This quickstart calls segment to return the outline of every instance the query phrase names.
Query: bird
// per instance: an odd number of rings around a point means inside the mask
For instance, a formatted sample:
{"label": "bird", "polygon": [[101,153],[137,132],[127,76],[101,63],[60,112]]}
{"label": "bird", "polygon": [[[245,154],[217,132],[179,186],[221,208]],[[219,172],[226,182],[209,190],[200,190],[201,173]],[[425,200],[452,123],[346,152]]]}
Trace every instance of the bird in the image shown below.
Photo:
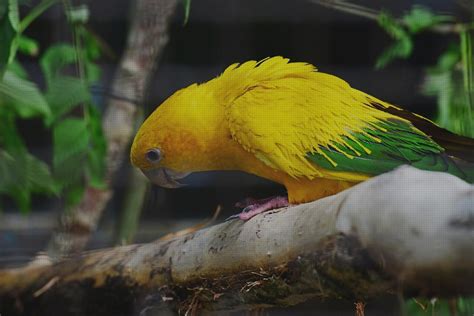
{"label": "bird", "polygon": [[193,84],[174,93],[152,112],[139,129],[131,146],[130,159],[154,184],[167,188],[181,187],[180,180],[193,172],[221,170],[238,170],[265,178],[285,186],[288,195],[243,203],[244,209],[237,217],[246,220],[271,209],[308,202],[335,194],[372,177],[392,170],[402,165],[409,165],[423,170],[447,172],[470,183],[474,183],[474,140],[448,131],[426,118],[386,102],[352,87],[340,77],[321,72],[310,63],[290,61],[287,57],[275,56],[258,61],[254,60],[231,64],[218,76],[204,83]]}

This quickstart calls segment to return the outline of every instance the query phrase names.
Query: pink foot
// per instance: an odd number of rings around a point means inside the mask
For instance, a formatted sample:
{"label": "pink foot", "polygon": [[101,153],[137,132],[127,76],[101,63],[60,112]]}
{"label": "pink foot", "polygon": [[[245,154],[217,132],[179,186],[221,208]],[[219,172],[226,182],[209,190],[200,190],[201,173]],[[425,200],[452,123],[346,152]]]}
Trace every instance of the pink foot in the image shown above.
{"label": "pink foot", "polygon": [[244,201],[236,204],[237,207],[244,207],[241,213],[231,216],[227,220],[238,218],[244,221],[246,221],[259,214],[270,210],[279,208],[289,206],[289,203],[287,197],[275,196],[277,197],[273,197],[259,200],[248,198]]}

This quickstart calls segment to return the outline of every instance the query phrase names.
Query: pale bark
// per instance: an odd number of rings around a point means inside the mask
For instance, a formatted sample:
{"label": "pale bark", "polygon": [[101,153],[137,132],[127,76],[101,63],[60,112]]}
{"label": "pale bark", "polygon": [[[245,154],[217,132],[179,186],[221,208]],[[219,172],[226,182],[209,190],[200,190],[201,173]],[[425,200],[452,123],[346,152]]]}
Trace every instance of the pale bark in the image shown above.
{"label": "pale bark", "polygon": [[89,239],[91,233],[95,231],[97,224],[106,205],[113,193],[111,187],[112,181],[117,171],[124,160],[128,159],[128,146],[133,136],[137,113],[139,104],[143,101],[150,77],[153,73],[156,63],[168,39],[167,31],[169,22],[177,4],[178,0],[138,0],[133,2],[133,11],[126,49],[119,66],[112,85],[111,94],[122,98],[110,98],[103,119],[103,127],[107,143],[107,169],[106,178],[107,188],[103,190],[88,187],[81,202],[76,206],[61,216],[58,226],[48,246],[47,253],[54,261],[64,255],[75,253],[83,250]]}
{"label": "pale bark", "polygon": [[233,220],[174,239],[89,252],[51,265],[10,270],[0,272],[0,313],[7,315],[21,314],[38,315],[72,313],[92,315],[137,315],[144,310],[170,308],[185,313],[202,309],[216,310],[278,305],[293,305],[309,299],[333,298],[355,300],[362,300],[388,294],[395,294],[449,297],[474,294],[474,187],[453,176],[442,173],[421,171],[410,167],[404,167],[372,179],[336,195],[310,203],[259,215],[247,222]]}

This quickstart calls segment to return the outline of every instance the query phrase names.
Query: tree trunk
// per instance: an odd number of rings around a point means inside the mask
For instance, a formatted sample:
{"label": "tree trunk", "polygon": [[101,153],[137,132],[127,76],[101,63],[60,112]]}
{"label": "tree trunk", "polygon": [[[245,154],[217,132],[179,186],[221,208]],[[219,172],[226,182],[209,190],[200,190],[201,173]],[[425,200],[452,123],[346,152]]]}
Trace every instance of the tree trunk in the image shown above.
{"label": "tree trunk", "polygon": [[133,136],[138,106],[143,101],[145,92],[148,86],[149,79],[153,73],[157,61],[168,40],[167,31],[169,22],[177,4],[177,0],[133,0],[134,9],[131,19],[131,26],[128,36],[127,46],[112,85],[112,95],[122,96],[124,98],[114,98],[109,100],[103,119],[103,128],[107,143],[107,166],[106,181],[108,188],[104,190],[87,187],[82,201],[72,209],[62,215],[58,226],[48,246],[47,253],[54,261],[62,256],[77,253],[85,248],[91,233],[95,231],[97,224],[104,209],[112,194],[110,186],[114,176],[122,163],[128,156],[128,146]]}
{"label": "tree trunk", "polygon": [[453,176],[443,173],[422,171],[409,167],[404,167],[374,178],[336,195],[310,203],[261,214],[246,222],[233,220],[177,238],[140,245],[132,245],[84,253],[50,265],[0,271],[0,314],[9,315],[146,315],[148,311],[167,309],[191,314],[199,310],[229,310],[280,305],[294,305],[309,299],[324,299],[328,298],[363,300],[383,295],[401,293],[411,296],[452,296],[474,294],[474,187]]}

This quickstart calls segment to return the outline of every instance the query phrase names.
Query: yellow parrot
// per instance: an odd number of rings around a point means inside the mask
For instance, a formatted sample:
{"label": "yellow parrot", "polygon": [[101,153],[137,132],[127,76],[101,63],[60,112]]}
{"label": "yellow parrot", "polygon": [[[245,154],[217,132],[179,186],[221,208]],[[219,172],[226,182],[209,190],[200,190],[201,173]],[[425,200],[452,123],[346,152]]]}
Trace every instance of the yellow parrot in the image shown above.
{"label": "yellow parrot", "polygon": [[306,202],[334,194],[371,177],[391,170],[405,163],[421,169],[447,172],[473,183],[474,179],[474,140],[454,134],[439,127],[427,119],[387,103],[353,88],[345,81],[332,75],[319,72],[313,65],[278,57],[230,65],[220,76],[202,84],[193,84],[176,92],[159,106],[146,120],[137,133],[131,148],[131,162],[156,184],[168,188],[180,187],[178,180],[193,172],[216,170],[240,170],[283,184],[287,189],[288,197],[278,197],[249,204],[239,216],[243,221],[272,208]]}

